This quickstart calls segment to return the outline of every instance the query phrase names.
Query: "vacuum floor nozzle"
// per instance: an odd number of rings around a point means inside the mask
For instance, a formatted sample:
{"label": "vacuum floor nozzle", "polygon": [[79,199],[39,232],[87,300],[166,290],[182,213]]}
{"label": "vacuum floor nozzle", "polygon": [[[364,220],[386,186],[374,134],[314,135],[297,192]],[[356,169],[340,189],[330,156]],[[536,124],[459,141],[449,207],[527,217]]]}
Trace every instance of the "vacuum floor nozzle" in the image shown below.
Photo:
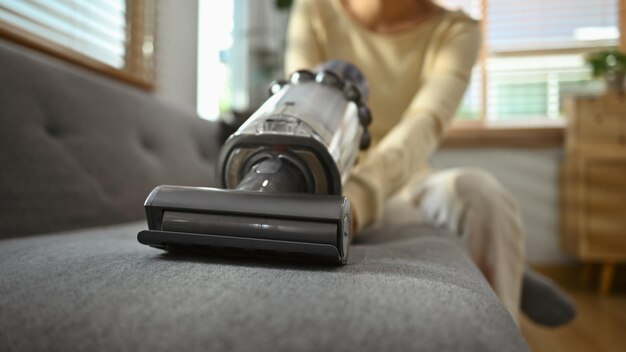
{"label": "vacuum floor nozzle", "polygon": [[223,189],[167,186],[159,186],[152,191],[145,202],[148,230],[138,233],[138,241],[143,244],[167,250],[190,247],[229,252],[253,251],[267,257],[268,252],[285,254],[286,258],[302,258],[346,264],[351,227],[350,203],[341,194],[360,152],[368,147],[370,139],[368,128],[372,120],[370,111],[366,104],[368,90],[364,75],[354,66],[346,61],[330,60],[311,70],[299,70],[291,74],[288,79],[276,81],[271,85],[269,98],[225,142],[220,151],[215,181]]}
{"label": "vacuum floor nozzle", "polygon": [[312,259],[346,264],[348,244],[350,237],[350,214],[349,203],[343,196],[288,193],[266,193],[206,188],[168,186],[158,186],[148,197],[145,206],[149,229],[139,233],[138,239],[140,243],[163,249],[173,249],[199,246],[216,250],[235,249],[263,253],[274,252],[299,257],[308,257]]}

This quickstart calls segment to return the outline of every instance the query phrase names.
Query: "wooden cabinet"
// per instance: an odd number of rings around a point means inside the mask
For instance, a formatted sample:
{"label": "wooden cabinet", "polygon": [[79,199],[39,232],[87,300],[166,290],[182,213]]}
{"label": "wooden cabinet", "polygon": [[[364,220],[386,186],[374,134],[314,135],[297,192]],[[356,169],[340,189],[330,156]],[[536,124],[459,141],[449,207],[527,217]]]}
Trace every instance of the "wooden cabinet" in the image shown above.
{"label": "wooden cabinet", "polygon": [[561,243],[566,250],[586,262],[599,262],[603,264],[600,288],[605,293],[609,291],[615,264],[621,262],[626,262],[626,99],[625,95],[608,94],[601,96],[586,96],[570,98],[566,104],[568,120],[565,145],[565,158],[561,170]]}

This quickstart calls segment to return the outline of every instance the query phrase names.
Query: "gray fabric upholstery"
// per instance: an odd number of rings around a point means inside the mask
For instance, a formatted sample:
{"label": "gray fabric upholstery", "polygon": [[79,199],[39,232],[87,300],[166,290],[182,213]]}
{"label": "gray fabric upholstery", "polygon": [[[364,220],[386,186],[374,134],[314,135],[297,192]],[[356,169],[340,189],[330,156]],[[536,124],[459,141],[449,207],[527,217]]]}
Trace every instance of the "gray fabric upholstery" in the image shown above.
{"label": "gray fabric upholstery", "polygon": [[218,140],[216,126],[170,107],[146,93],[0,41],[0,173],[0,351],[164,351],[177,350],[218,351],[471,351],[515,351],[527,349],[516,326],[454,237],[433,228],[413,225],[375,230],[361,237],[363,243],[352,247],[352,256],[347,267],[323,267],[290,263],[168,254],[137,244],[136,233],[144,223],[44,235],[22,236],[120,222],[143,217],[142,203],[151,188],[159,184],[213,185]]}
{"label": "gray fabric upholstery", "polygon": [[138,244],[135,233],[146,224],[140,223],[94,230],[0,241],[0,344],[2,351],[95,351],[99,350],[176,351],[518,351],[527,349],[516,325],[453,237],[430,227],[409,225],[366,234],[361,244],[353,245],[349,264],[341,268],[229,258],[172,255]]}
{"label": "gray fabric upholstery", "polygon": [[212,185],[214,181],[214,168],[218,145],[216,125],[200,120],[195,115],[174,109],[149,94],[84,70],[42,56],[0,41],[0,165],[0,238],[120,222],[139,219],[143,216],[142,204],[151,189],[160,184]]}

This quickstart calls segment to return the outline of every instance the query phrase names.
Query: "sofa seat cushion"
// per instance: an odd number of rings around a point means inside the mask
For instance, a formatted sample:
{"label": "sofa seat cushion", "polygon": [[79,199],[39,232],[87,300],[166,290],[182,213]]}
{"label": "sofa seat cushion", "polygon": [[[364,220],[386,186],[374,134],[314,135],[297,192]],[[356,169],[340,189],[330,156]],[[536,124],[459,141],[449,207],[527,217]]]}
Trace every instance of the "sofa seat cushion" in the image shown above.
{"label": "sofa seat cushion", "polygon": [[0,343],[4,350],[96,351],[101,350],[180,351],[412,351],[505,351],[526,350],[526,345],[513,321],[453,236],[432,227],[414,224],[364,234],[359,243],[352,246],[348,265],[339,267],[239,258],[223,258],[169,254],[137,243],[136,234],[146,224],[133,223],[81,231],[1,240],[0,245]]}

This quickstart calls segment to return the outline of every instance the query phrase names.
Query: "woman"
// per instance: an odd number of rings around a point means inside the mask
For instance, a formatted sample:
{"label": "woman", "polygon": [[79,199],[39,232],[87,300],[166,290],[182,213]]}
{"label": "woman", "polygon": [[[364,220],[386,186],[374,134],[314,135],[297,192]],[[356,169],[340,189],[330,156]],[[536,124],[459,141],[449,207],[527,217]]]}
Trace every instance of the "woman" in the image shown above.
{"label": "woman", "polygon": [[515,320],[519,310],[524,261],[523,231],[516,204],[510,194],[492,177],[483,171],[472,169],[431,171],[426,164],[450,124],[466,89],[481,43],[479,24],[461,12],[446,11],[427,0],[300,0],[294,4],[287,37],[286,70],[292,72],[298,69],[311,68],[329,59],[340,59],[356,64],[366,77],[370,92],[368,101],[374,120],[370,128],[374,143],[367,155],[355,169],[343,190],[353,206],[356,232],[372,225],[422,220],[446,227],[461,236],[471,256]]}

